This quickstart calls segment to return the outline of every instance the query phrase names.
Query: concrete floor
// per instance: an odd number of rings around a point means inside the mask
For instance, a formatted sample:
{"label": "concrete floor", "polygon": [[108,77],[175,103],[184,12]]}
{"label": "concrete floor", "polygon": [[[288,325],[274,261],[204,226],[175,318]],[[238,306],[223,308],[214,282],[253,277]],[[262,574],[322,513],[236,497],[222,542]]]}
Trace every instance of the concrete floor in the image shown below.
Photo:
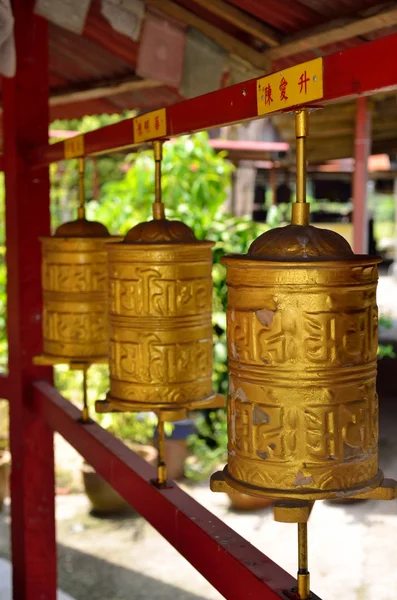
{"label": "concrete floor", "polygon": [[[138,516],[111,520],[98,519],[90,515],[86,497],[80,494],[57,497],[57,516],[59,587],[76,600],[158,600],[215,600],[221,597],[154,529]],[[313,591],[325,600],[395,600],[397,585],[397,502],[367,502],[339,506],[321,501],[314,508],[309,525],[309,561]],[[296,526],[274,523],[270,509],[247,514],[229,511],[227,499],[221,494],[213,494],[204,483],[198,486],[184,486],[196,499],[271,558],[292,574],[296,573]],[[395,362],[385,358],[380,365],[380,464],[387,477],[397,479],[397,382]],[[378,301],[382,313],[388,312],[394,319],[396,326],[392,333],[385,332],[386,337],[397,339],[397,282],[388,277],[380,277]],[[0,557],[9,558],[9,514],[7,506],[0,516]],[[10,599],[8,586],[4,584],[10,574],[1,575],[7,567],[0,561],[0,600]]]}
{"label": "concrete floor", "polygon": [[[12,600],[11,585],[12,571],[11,564],[8,560],[0,559],[0,600]],[[57,596],[57,600],[75,600],[68,595],[58,590]]]}

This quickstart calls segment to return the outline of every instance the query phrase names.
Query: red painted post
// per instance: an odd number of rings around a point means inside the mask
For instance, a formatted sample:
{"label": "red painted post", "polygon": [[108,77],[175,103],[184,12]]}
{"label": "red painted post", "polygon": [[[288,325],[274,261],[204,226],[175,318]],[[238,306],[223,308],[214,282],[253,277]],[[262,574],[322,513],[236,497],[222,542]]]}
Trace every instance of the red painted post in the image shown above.
{"label": "red painted post", "polygon": [[367,206],[368,166],[368,162],[371,146],[371,112],[368,105],[368,101],[367,97],[359,97],[356,102],[355,155],[355,167],[353,179],[353,249],[356,254],[366,254],[368,251],[368,229]]}
{"label": "red painted post", "polygon": [[41,350],[41,259],[38,236],[50,233],[49,202],[49,172],[47,167],[31,171],[27,158],[33,147],[48,143],[48,49],[46,21],[33,15],[34,0],[14,0],[15,38],[17,53],[17,73],[14,79],[3,79],[3,108],[4,160],[6,191],[6,218],[9,368],[10,441],[12,457],[11,491],[12,503],[11,509],[12,521],[11,535],[13,568],[13,600],[56,600],[56,553],[54,495],[54,459],[53,434],[43,419],[32,412],[32,382],[39,377],[51,380],[51,370],[32,366],[32,357]]}

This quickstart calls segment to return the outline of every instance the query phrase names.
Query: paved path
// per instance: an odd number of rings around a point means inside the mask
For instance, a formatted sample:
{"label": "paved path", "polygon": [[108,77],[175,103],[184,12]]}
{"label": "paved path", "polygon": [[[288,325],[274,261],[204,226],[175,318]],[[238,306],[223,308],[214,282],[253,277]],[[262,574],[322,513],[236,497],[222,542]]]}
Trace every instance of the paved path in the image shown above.
{"label": "paved path", "polygon": [[[12,572],[11,565],[9,561],[4,559],[0,559],[0,600],[12,600],[11,583]],[[57,600],[75,600],[70,596],[60,591],[58,591],[57,596]]]}

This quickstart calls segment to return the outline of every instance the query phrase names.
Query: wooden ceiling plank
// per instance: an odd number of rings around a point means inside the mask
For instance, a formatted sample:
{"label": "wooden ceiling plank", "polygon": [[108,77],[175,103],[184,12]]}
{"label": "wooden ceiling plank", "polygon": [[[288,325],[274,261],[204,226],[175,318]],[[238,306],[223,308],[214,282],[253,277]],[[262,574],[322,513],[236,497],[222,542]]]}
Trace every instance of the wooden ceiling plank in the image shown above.
{"label": "wooden ceiling plank", "polygon": [[174,19],[178,20],[186,25],[194,27],[212,39],[227,51],[238,56],[257,68],[261,69],[265,72],[269,72],[271,63],[270,58],[263,53],[257,51],[240,41],[186,9],[179,5],[175,4],[169,0],[146,0],[146,4],[156,8]]}
{"label": "wooden ceiling plank", "polygon": [[277,47],[281,41],[281,37],[273,29],[234,6],[227,3],[222,0],[194,0],[194,2],[209,11],[218,16],[261,41],[272,47]]}
{"label": "wooden ceiling plank", "polygon": [[302,52],[322,47],[334,43],[343,41],[358,36],[362,36],[382,28],[387,28],[397,24],[397,9],[396,2],[394,1],[382,6],[382,10],[369,16],[359,16],[359,18],[341,19],[334,20],[324,25],[318,26],[302,32],[294,36],[289,36],[286,42],[265,52],[272,60],[283,58]]}
{"label": "wooden ceiling plank", "polygon": [[51,94],[49,101],[50,106],[56,106],[64,104],[68,104],[96,99],[108,98],[114,95],[131,92],[135,92],[144,89],[152,88],[162,86],[161,82],[147,79],[139,79],[136,77],[131,77],[127,78],[120,78],[116,80],[101,81],[76,88],[70,88]]}

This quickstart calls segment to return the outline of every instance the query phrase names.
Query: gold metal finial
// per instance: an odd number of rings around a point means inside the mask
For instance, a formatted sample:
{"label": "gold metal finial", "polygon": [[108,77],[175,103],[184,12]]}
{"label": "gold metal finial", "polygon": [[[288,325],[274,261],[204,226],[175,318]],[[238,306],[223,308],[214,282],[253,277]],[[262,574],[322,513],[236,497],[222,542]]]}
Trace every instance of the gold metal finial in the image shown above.
{"label": "gold metal finial", "polygon": [[292,225],[309,225],[310,207],[306,202],[306,140],[308,133],[308,114],[307,109],[302,109],[295,112],[296,146],[296,201],[292,206]]}
{"label": "gold metal finial", "polygon": [[153,142],[155,165],[155,201],[153,205],[153,218],[156,220],[164,219],[165,216],[164,205],[162,201],[161,180],[161,173],[162,151],[163,142],[158,140]]}
{"label": "gold metal finial", "polygon": [[82,157],[78,159],[79,177],[79,200],[78,215],[78,219],[85,219],[85,200],[84,183],[85,165],[85,161]]}
{"label": "gold metal finial", "polygon": [[158,417],[158,451],[157,474],[157,485],[160,487],[164,487],[167,482],[167,469],[165,459],[165,424],[163,419],[160,414]]}

